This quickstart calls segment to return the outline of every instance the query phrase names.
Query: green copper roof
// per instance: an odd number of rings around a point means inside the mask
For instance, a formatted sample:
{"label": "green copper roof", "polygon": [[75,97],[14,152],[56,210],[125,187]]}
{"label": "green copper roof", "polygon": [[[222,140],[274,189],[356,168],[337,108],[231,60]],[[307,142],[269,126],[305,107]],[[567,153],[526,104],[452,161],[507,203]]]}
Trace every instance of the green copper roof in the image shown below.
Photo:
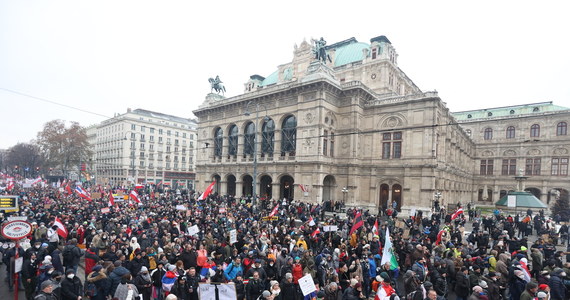
{"label": "green copper roof", "polygon": [[278,79],[278,70],[277,70],[271,74],[264,79],[261,84],[261,86],[266,86],[272,84],[277,83]]}
{"label": "green copper roof", "polygon": [[334,62],[335,67],[337,67],[359,61],[361,61],[365,58],[363,53],[363,49],[369,49],[371,46],[365,43],[357,42],[356,43],[352,43],[336,48]]}
{"label": "green copper roof", "polygon": [[495,205],[498,206],[508,206],[508,196],[516,196],[516,207],[519,208],[523,207],[526,208],[545,208],[548,206],[532,194],[527,192],[512,192],[500,199]]}
{"label": "green copper roof", "polygon": [[466,121],[472,119],[490,119],[500,117],[513,116],[528,115],[538,113],[550,112],[554,111],[569,110],[569,108],[553,105],[552,102],[544,102],[538,103],[501,107],[466,111],[452,113],[455,118],[459,121]]}

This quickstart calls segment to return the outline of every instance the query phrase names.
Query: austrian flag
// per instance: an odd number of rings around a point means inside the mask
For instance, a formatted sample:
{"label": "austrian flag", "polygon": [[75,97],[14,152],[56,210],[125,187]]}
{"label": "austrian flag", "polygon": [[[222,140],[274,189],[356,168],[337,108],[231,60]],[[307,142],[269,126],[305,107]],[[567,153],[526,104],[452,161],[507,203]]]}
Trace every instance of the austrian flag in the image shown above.
{"label": "austrian flag", "polygon": [[216,181],[213,181],[206,189],[198,199],[199,200],[203,200],[207,198],[212,192],[214,188]]}
{"label": "austrian flag", "polygon": [[280,204],[277,204],[272,211],[269,216],[272,217],[276,215],[278,211],[279,205]]}
{"label": "austrian flag", "polygon": [[58,235],[62,236],[63,238],[67,238],[68,233],[67,230],[61,221],[57,216],[54,221],[53,225],[55,225],[59,228],[57,230]]}
{"label": "austrian flag", "polygon": [[462,207],[458,208],[456,212],[451,216],[451,219],[454,220],[462,214],[464,213],[462,212],[464,212],[462,208],[460,208]]}
{"label": "austrian flag", "polygon": [[141,202],[138,194],[134,189],[129,195],[129,197],[135,201],[137,203],[141,204]]}

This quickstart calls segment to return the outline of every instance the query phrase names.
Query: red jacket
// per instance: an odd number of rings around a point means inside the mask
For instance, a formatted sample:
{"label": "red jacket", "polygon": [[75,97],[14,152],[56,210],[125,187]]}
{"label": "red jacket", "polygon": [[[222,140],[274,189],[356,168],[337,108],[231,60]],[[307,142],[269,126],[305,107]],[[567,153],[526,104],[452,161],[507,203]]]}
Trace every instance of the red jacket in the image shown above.
{"label": "red jacket", "polygon": [[293,280],[295,284],[298,284],[298,280],[303,277],[303,268],[301,264],[300,263],[296,263],[295,265],[294,263],[292,270]]}

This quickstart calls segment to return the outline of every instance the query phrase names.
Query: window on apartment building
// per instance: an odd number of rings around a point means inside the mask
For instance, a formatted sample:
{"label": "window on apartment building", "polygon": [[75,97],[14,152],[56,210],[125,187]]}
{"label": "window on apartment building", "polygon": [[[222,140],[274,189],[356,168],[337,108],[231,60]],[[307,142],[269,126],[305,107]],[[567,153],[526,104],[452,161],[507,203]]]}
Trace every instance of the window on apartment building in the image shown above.
{"label": "window on apartment building", "polygon": [[490,159],[487,160],[483,159],[482,161],[481,159],[480,170],[480,175],[493,175],[494,160]]}
{"label": "window on apartment building", "polygon": [[136,130],[136,125],[135,124],[131,124],[131,130]]}
{"label": "window on apartment building", "polygon": [[556,176],[567,176],[568,174],[568,167],[569,157],[554,157],[552,158],[551,167],[551,175]]}
{"label": "window on apartment building", "polygon": [[533,124],[530,129],[530,137],[539,137],[540,135],[540,126],[537,124]]}
{"label": "window on apartment building", "polygon": [[506,138],[509,139],[515,138],[515,127],[513,126],[509,126],[508,128],[507,126],[506,134]]}
{"label": "window on apartment building", "polygon": [[144,142],[145,140],[145,135],[143,134],[141,134],[140,138],[141,142]]}
{"label": "window on apartment building", "polygon": [[150,133],[153,134],[155,130],[155,128],[150,128]]}
{"label": "window on apartment building", "polygon": [[567,135],[567,123],[565,122],[560,122],[557,124],[557,128],[556,135],[559,136],[563,136]]}
{"label": "window on apartment building", "polygon": [[145,132],[146,127],[145,126],[141,126],[141,132]]}
{"label": "window on apartment building", "polygon": [[152,151],[154,150],[154,145],[152,144],[150,145],[149,146],[149,150]]}
{"label": "window on apartment building", "polygon": [[136,139],[136,134],[135,133],[131,133],[131,139]]}
{"label": "window on apartment building", "polygon": [[390,133],[383,133],[382,152],[382,158],[385,159],[396,158],[400,158],[401,156],[402,136],[402,132],[394,132]]}
{"label": "window on apartment building", "polygon": [[150,135],[152,136],[149,136],[149,139],[152,143],[154,140],[154,136]]}
{"label": "window on apartment building", "polygon": [[527,158],[526,160],[525,171],[525,175],[540,175],[541,161],[541,159],[539,158]]}
{"label": "window on apartment building", "polygon": [[503,159],[502,162],[502,169],[501,174],[504,175],[516,175],[516,159]]}
{"label": "window on apartment building", "polygon": [[163,138],[161,137],[160,136],[158,142],[161,143],[163,142]]}
{"label": "window on apartment building", "polygon": [[162,135],[163,133],[163,129],[159,129],[159,134]]}
{"label": "window on apartment building", "polygon": [[184,138],[186,138],[186,133],[183,133],[182,136]]}
{"label": "window on apartment building", "polygon": [[484,131],[484,140],[491,140],[493,135],[493,130],[490,128],[486,128]]}
{"label": "window on apartment building", "polygon": [[167,136],[171,136],[171,131],[169,130],[167,130]]}
{"label": "window on apartment building", "polygon": [[169,146],[167,146],[166,149],[167,152],[171,152],[171,147]]}
{"label": "window on apartment building", "polygon": [[145,149],[145,144],[144,143],[140,143],[140,149],[143,150]]}
{"label": "window on apartment building", "polygon": [[179,137],[179,133],[177,130],[175,133],[175,137]]}

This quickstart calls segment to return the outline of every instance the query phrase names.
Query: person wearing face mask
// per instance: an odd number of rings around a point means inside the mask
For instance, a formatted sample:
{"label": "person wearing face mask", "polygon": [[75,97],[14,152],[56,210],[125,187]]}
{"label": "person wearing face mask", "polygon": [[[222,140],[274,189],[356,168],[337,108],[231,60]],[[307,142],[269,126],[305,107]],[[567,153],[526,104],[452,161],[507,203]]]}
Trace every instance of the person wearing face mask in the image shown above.
{"label": "person wearing face mask", "polygon": [[58,271],[54,271],[51,275],[51,279],[48,280],[51,281],[53,285],[52,293],[56,298],[57,299],[61,299],[61,283],[63,275],[63,274]]}
{"label": "person wearing face mask", "polygon": [[135,279],[134,283],[141,296],[141,300],[150,300],[152,288],[152,280],[147,268],[148,267],[142,266],[140,270],[140,271]]}
{"label": "person wearing face mask", "polygon": [[276,280],[277,280],[278,272],[276,264],[275,266],[275,261],[272,259],[268,259],[267,262],[264,267],[263,266],[265,272],[266,278],[267,281]]}
{"label": "person wearing face mask", "polygon": [[61,283],[61,288],[62,294],[61,300],[81,300],[83,293],[83,285],[81,281],[75,274],[74,269],[68,269],[64,278]]}

